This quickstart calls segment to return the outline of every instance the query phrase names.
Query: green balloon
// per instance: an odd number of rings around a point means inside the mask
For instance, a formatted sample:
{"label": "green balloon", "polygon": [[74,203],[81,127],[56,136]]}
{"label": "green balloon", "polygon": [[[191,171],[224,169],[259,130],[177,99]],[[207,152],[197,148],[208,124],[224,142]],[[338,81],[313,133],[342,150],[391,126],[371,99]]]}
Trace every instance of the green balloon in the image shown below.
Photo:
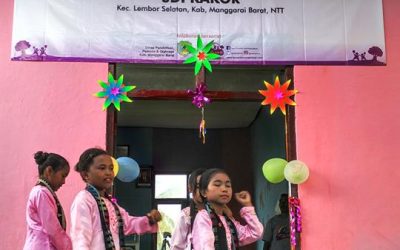
{"label": "green balloon", "polygon": [[270,182],[275,184],[279,183],[285,179],[284,173],[284,169],[287,163],[287,161],[283,159],[279,158],[273,158],[268,160],[263,164],[263,165],[262,169],[264,177]]}

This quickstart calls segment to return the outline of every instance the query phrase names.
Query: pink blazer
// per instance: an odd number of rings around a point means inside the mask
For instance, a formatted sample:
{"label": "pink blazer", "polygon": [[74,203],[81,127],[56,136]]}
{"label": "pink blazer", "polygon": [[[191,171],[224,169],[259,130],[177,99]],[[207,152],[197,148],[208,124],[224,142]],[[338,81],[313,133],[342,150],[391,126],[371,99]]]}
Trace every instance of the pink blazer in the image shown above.
{"label": "pink blazer", "polygon": [[[71,230],[70,232],[74,250],[104,250],[105,246],[98,207],[95,199],[88,191],[82,190],[76,195],[71,208]],[[150,225],[147,216],[137,217],[131,216],[122,208],[118,206],[120,210],[124,223],[124,235],[134,234],[153,233],[157,232],[158,228],[158,224]],[[110,227],[116,250],[120,250],[120,246],[118,232],[118,223],[114,208],[110,201],[106,199],[104,199],[109,215],[110,223]]]}
{"label": "pink blazer", "polygon": [[171,250],[183,250],[187,249],[190,250],[191,248],[191,224],[190,211],[190,207],[187,207],[183,209],[182,208],[181,213],[179,219],[176,223],[176,225],[173,233],[171,239]]}
{"label": "pink blazer", "polygon": [[[241,217],[246,221],[247,225],[241,225],[237,220],[232,220],[235,225],[238,232],[239,245],[242,246],[252,243],[262,238],[263,232],[263,226],[256,215],[254,207],[243,207],[240,211]],[[212,223],[209,215],[205,209],[199,211],[195,218],[193,226],[192,234],[193,250],[214,250],[214,234],[212,230]],[[231,242],[232,237],[224,216],[219,216],[222,222],[225,229],[226,233],[227,242]],[[228,249],[231,250],[230,244],[228,244]]]}
{"label": "pink blazer", "polygon": [[26,212],[27,228],[27,234],[25,244],[23,250],[72,250],[72,244],[70,239],[59,223],[57,216],[57,207],[56,202],[51,193],[46,187],[38,185],[31,190],[27,204]]}

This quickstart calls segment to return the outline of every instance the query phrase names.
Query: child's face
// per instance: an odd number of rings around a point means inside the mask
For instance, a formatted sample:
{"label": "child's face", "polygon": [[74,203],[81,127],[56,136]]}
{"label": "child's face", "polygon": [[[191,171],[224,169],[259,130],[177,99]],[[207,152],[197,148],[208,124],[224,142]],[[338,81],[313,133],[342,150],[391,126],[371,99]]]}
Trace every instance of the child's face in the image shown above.
{"label": "child's face", "polygon": [[69,173],[70,167],[68,166],[64,166],[64,167],[55,172],[51,169],[49,172],[48,178],[48,182],[51,187],[54,191],[57,191],[64,183],[65,185],[65,180]]}
{"label": "child's face", "polygon": [[94,156],[93,162],[90,166],[87,172],[84,173],[84,178],[86,182],[92,185],[98,189],[100,191],[104,191],[112,187],[114,176],[113,168],[113,164],[110,156],[105,154],[103,155],[99,155],[95,157]]}
{"label": "child's face", "polygon": [[215,204],[222,205],[228,204],[232,197],[232,190],[230,178],[224,173],[216,173],[211,179],[204,194],[208,201]]}

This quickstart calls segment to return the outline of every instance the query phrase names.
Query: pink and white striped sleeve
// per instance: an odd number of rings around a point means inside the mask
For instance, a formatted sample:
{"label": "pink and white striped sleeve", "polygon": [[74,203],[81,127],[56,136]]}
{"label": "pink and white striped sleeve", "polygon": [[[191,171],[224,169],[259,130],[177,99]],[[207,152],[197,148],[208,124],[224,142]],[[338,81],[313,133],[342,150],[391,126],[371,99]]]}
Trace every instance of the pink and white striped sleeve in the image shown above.
{"label": "pink and white striped sleeve", "polygon": [[261,222],[259,220],[255,212],[255,208],[251,206],[252,207],[244,207],[240,210],[240,214],[242,218],[246,221],[246,225],[242,225],[238,222],[234,220],[234,223],[238,232],[239,241],[239,245],[242,246],[250,244],[262,238],[263,234],[263,226]]}
{"label": "pink and white striped sleeve", "polygon": [[156,233],[158,230],[158,224],[156,223],[152,225],[150,225],[149,221],[147,216],[142,216],[138,217],[129,215],[127,211],[118,205],[122,217],[124,222],[124,233],[125,235],[132,234],[137,234],[152,233]]}

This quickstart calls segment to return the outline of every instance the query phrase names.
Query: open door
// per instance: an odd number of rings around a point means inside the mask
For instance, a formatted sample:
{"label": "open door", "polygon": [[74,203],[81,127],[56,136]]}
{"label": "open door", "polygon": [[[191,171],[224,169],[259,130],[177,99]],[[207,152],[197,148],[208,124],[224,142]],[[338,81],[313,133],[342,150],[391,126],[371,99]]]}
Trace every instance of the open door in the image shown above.
{"label": "open door", "polygon": [[[128,95],[135,102],[122,104],[120,113],[110,107],[107,113],[107,151],[114,155],[117,145],[129,146],[129,156],[136,160],[143,169],[151,169],[151,184],[146,187],[140,186],[137,180],[127,184],[116,179],[115,194],[121,206],[134,215],[143,215],[151,209],[159,207],[162,211],[166,211],[169,225],[160,225],[161,232],[157,235],[157,240],[148,235],[141,236],[139,249],[161,249],[165,233],[173,229],[173,216],[184,204],[188,197],[186,190],[186,197],[157,198],[155,177],[163,175],[177,175],[186,176],[193,170],[200,167],[205,168],[219,167],[225,169],[232,179],[234,192],[245,190],[250,191],[259,218],[264,223],[275,214],[276,203],[281,193],[288,193],[288,183],[272,184],[267,182],[262,175],[261,167],[266,160],[276,157],[285,158],[289,161],[296,158],[294,119],[294,108],[289,106],[285,117],[279,111],[270,116],[268,107],[260,106],[263,97],[257,91],[264,88],[263,81],[271,82],[277,74],[281,80],[293,78],[293,67],[241,67],[215,66],[211,75],[205,75],[203,71],[197,78],[193,77],[193,68],[182,65],[156,65],[112,64],[109,69],[115,76],[124,75],[124,83],[138,87]],[[200,140],[198,127],[201,119],[201,110],[193,105],[186,90],[195,88],[195,81],[205,81],[208,86],[207,96],[213,101],[205,107],[205,116],[207,133],[205,144]],[[264,243],[260,241],[242,249],[262,249]],[[234,213],[238,213],[240,206],[234,200],[229,204]],[[297,195],[297,186],[293,185],[291,191],[293,195]]]}

